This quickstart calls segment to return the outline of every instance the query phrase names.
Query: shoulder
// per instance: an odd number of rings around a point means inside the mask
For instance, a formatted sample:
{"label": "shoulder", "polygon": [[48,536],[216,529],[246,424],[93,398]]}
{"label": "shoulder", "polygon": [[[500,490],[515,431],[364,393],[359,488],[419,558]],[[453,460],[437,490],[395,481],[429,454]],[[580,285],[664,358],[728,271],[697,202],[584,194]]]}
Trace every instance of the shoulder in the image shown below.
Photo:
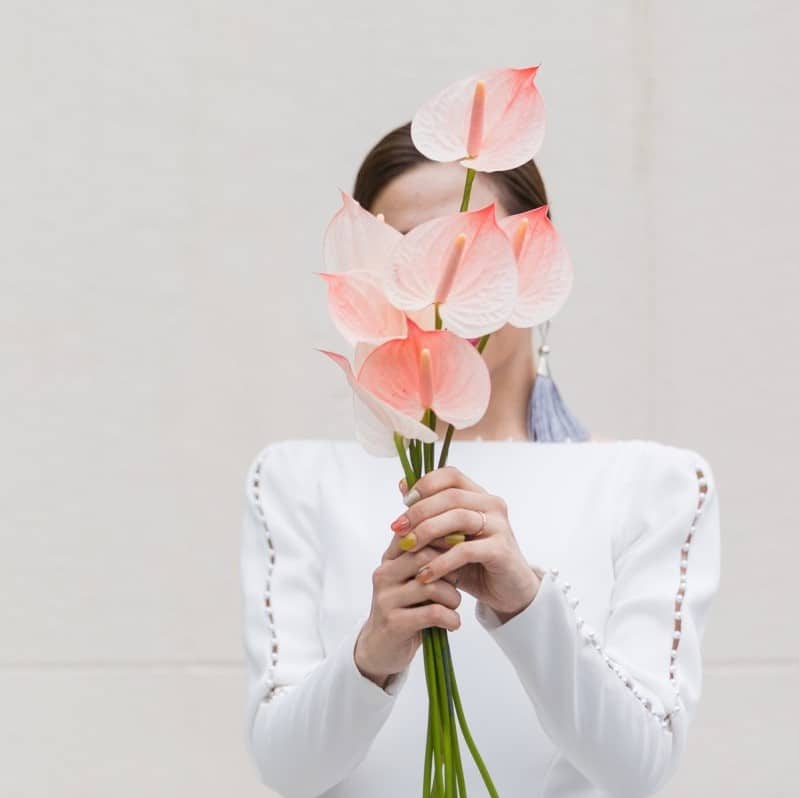
{"label": "shoulder", "polygon": [[[633,439],[617,443],[627,454],[626,463],[627,519],[621,534],[622,549],[627,548],[633,541],[671,533],[667,530],[693,529],[701,514],[717,516],[717,494],[714,474],[708,458],[697,449],[653,439]],[[717,525],[717,518],[710,523]]]}
{"label": "shoulder", "polygon": [[250,461],[245,478],[245,491],[251,503],[258,505],[266,490],[273,494],[310,494],[312,485],[325,476],[336,463],[350,456],[358,443],[344,440],[287,438],[271,442],[262,447]]}
{"label": "shoulder", "polygon": [[624,439],[613,439],[593,435],[589,442],[610,447],[622,455],[627,462],[631,481],[636,481],[639,485],[654,482],[671,481],[676,489],[680,483],[688,485],[689,489],[694,490],[701,479],[710,485],[715,483],[714,474],[709,461],[703,453],[693,448],[675,445],[661,440],[636,438]]}
{"label": "shoulder", "polygon": [[715,489],[715,476],[708,458],[701,452],[694,448],[679,446],[656,440],[645,440],[643,448],[645,472],[648,482],[657,484],[660,490],[671,488],[676,492],[695,494],[704,486],[704,492]]}

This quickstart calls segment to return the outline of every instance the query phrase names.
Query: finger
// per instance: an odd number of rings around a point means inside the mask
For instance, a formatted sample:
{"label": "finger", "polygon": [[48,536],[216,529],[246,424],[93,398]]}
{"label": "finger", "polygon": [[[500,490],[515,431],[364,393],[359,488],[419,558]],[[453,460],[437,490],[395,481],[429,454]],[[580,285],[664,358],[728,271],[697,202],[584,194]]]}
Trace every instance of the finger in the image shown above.
{"label": "finger", "polygon": [[484,524],[483,511],[458,507],[424,520],[408,533],[400,538],[398,545],[402,549],[408,551],[415,551],[429,545],[434,541],[443,539],[447,542],[456,542],[446,538],[454,534],[491,536],[493,524],[492,518],[486,511]]}
{"label": "finger", "polygon": [[454,466],[445,466],[435,469],[423,475],[403,497],[406,506],[410,506],[420,499],[425,498],[447,488],[454,487],[481,493],[486,493],[485,489],[469,478]]}
{"label": "finger", "polygon": [[398,534],[405,534],[426,519],[458,507],[488,511],[490,507],[490,498],[488,494],[454,487],[444,489],[417,501],[394,520],[390,525],[393,531]]}
{"label": "finger", "polygon": [[427,547],[414,552],[406,552],[400,551],[397,557],[383,559],[381,566],[386,576],[386,583],[402,583],[414,577],[420,568],[439,555],[440,551],[432,547]]}
{"label": "finger", "polygon": [[437,627],[453,631],[457,630],[461,623],[459,614],[454,610],[437,603],[432,603],[416,607],[394,610],[397,614],[397,621],[398,633],[403,637],[408,637],[425,628],[432,627]]}
{"label": "finger", "polygon": [[394,534],[391,539],[381,558],[382,563],[383,562],[394,559],[404,553],[400,546],[400,536]]}
{"label": "finger", "polygon": [[389,595],[388,600],[392,606],[405,608],[430,602],[441,604],[451,609],[456,609],[462,601],[462,594],[454,586],[444,579],[437,580],[428,584],[422,583],[418,580],[412,578],[404,583],[393,588]]}
{"label": "finger", "polygon": [[430,583],[467,564],[483,562],[490,557],[492,548],[491,540],[481,540],[467,541],[456,546],[450,550],[439,554],[419,569],[416,578],[424,584]]}

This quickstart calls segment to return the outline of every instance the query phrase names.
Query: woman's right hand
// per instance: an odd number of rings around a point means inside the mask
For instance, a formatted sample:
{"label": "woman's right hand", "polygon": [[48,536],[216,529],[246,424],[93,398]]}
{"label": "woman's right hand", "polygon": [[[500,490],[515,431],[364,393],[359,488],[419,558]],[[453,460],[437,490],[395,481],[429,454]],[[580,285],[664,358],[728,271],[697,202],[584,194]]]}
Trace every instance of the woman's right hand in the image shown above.
{"label": "woman's right hand", "polygon": [[370,614],[359,633],[354,652],[355,663],[361,673],[381,687],[385,687],[390,676],[401,671],[410,663],[422,641],[421,630],[434,626],[453,631],[460,627],[460,617],[456,610],[461,601],[461,594],[448,580],[440,579],[424,585],[415,577],[420,568],[442,553],[433,547],[425,547],[416,552],[405,552],[400,549],[398,536],[393,536],[391,543],[384,553],[381,562],[372,575],[373,590]]}

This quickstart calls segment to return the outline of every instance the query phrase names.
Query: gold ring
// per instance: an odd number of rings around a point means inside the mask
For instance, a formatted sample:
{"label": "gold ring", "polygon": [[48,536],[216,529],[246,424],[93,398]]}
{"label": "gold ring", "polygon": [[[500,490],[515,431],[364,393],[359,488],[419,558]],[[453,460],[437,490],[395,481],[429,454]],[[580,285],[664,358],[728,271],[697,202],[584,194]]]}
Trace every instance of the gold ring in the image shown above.
{"label": "gold ring", "polygon": [[481,526],[472,536],[476,537],[482,534],[486,526],[487,520],[485,511],[478,510],[482,516],[482,522]]}

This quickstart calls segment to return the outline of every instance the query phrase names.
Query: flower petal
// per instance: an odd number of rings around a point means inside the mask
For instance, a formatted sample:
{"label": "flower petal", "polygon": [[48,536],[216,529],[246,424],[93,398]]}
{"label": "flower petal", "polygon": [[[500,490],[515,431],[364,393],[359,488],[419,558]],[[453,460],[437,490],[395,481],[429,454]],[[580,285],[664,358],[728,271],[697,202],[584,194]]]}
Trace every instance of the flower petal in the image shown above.
{"label": "flower petal", "polygon": [[354,399],[355,427],[356,438],[371,453],[377,456],[389,456],[397,452],[392,438],[395,431],[408,439],[415,438],[427,443],[438,441],[440,437],[427,426],[411,417],[405,415],[377,397],[358,382],[347,358],[340,354],[322,349],[317,349],[336,363],[343,371],[353,391]]}
{"label": "flower petal", "polygon": [[572,289],[574,276],[572,263],[568,252],[559,234],[547,216],[548,206],[541,207],[501,219],[499,224],[516,247],[519,276],[518,299],[508,323],[518,327],[531,327],[542,323],[554,317],[564,305]]}
{"label": "flower petal", "polygon": [[[516,301],[518,274],[510,243],[496,221],[494,207],[492,203],[479,210],[453,214],[428,221],[410,230],[396,248],[385,272],[384,287],[388,300],[395,306],[409,312],[425,308],[440,298],[439,312],[448,329],[464,337],[477,337],[497,330],[507,322]],[[453,249],[461,235],[466,239],[452,280],[444,279],[452,262]],[[444,283],[450,286],[443,299],[439,292]]]}
{"label": "flower petal", "polygon": [[438,417],[459,429],[473,425],[484,415],[489,402],[491,386],[489,373],[485,362],[474,346],[454,333],[444,330],[425,331],[408,318],[408,337],[387,342],[374,349],[364,361],[358,375],[358,382],[376,396],[407,415],[420,418],[425,409],[420,397],[422,389],[420,363],[422,350],[427,350],[432,374],[432,408]]}
{"label": "flower petal", "polygon": [[477,157],[460,161],[462,165],[478,171],[489,172],[512,169],[525,163],[534,157],[540,149],[545,134],[545,111],[543,101],[534,81],[539,66],[520,69],[503,69],[495,70],[482,78],[486,85],[486,108],[485,131],[481,148]]}
{"label": "flower petal", "polygon": [[366,358],[379,344],[367,342],[358,342],[355,347],[352,367],[355,374],[359,372],[363,363]]}
{"label": "flower petal", "polygon": [[414,115],[411,125],[411,137],[415,147],[428,158],[435,161],[446,162],[455,161],[468,156],[466,144],[476,76],[472,76],[461,80],[443,89],[421,106]]}
{"label": "flower petal", "polygon": [[[364,359],[357,376],[358,383],[373,395],[406,416],[416,419],[421,419],[426,409],[421,402],[419,387],[419,352],[412,339],[407,337],[403,339],[393,339],[378,346]],[[408,328],[415,327],[414,323],[409,319]]]}
{"label": "flower petal", "polygon": [[335,272],[354,270],[365,270],[380,274],[393,249],[402,238],[400,232],[366,210],[346,192],[341,191],[342,207],[333,217],[327,227],[324,238],[324,262],[328,271]]}
{"label": "flower petal", "polygon": [[483,417],[489,404],[491,389],[490,373],[483,357],[470,342],[448,331],[439,331],[435,333],[422,333],[424,345],[430,352],[433,377],[433,400],[432,407],[437,416],[458,429],[473,426]]}
{"label": "flower petal", "polygon": [[[538,65],[521,69],[501,68],[474,75],[454,83],[439,92],[418,109],[412,121],[411,136],[415,147],[429,159],[442,162],[458,161],[466,167],[485,172],[512,169],[530,160],[540,149],[545,129],[543,101],[534,83]],[[476,87],[479,80],[485,84],[485,106],[482,128],[482,140],[478,153],[469,153],[467,147]]]}
{"label": "flower petal", "polygon": [[360,270],[353,270],[341,273],[331,273],[317,272],[325,281],[328,287],[327,298],[330,315],[336,327],[349,343],[354,345],[360,341],[379,342],[396,337],[404,337],[406,333],[405,314],[391,304],[384,294],[381,278],[373,272]]}
{"label": "flower petal", "polygon": [[406,315],[414,321],[417,325],[426,330],[431,330],[435,329],[435,310],[434,305],[430,304],[419,310],[406,310]]}

